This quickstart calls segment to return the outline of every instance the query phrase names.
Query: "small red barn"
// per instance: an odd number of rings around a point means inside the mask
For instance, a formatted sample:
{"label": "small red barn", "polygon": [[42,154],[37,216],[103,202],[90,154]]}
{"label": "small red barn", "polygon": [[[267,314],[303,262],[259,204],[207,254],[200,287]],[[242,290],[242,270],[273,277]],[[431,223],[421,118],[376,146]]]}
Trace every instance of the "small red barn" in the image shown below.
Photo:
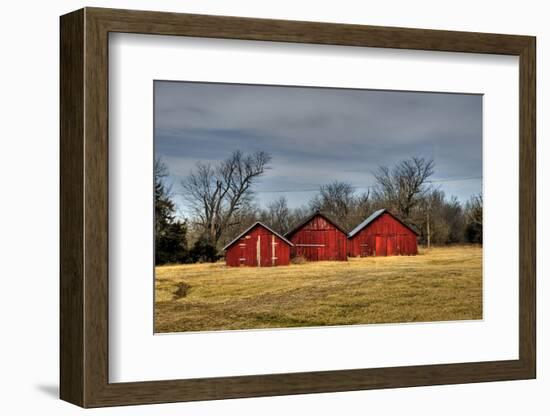
{"label": "small red barn", "polygon": [[334,260],[347,261],[347,234],[341,227],[329,218],[319,212],[316,212],[307,218],[284,236],[293,243],[292,256],[302,256],[311,261]]}
{"label": "small red barn", "polygon": [[372,214],[349,233],[348,238],[348,250],[350,257],[381,256],[404,255],[417,255],[417,239],[418,233],[384,208]]}
{"label": "small red barn", "polygon": [[292,245],[290,241],[267,226],[260,222],[256,222],[224,247],[227,266],[247,266],[266,267],[282,265],[288,265],[290,261],[290,249]]}

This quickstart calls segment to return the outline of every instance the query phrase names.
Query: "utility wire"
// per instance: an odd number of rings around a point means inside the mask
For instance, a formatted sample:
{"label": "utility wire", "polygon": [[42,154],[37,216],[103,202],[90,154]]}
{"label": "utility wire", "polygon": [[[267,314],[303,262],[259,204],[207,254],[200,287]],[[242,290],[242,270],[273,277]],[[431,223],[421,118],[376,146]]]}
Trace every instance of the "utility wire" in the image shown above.
{"label": "utility wire", "polygon": [[[273,190],[258,190],[254,192],[259,193],[276,193],[299,192],[314,192],[319,191],[320,187],[320,186],[314,188],[296,189],[290,190],[291,189],[283,190],[285,189]],[[481,175],[474,177],[450,178],[441,179],[437,179],[426,181],[426,183],[433,183],[454,182],[467,181],[471,180],[482,179]],[[354,186],[355,189],[370,189],[375,187],[377,185],[369,185],[365,186]]]}

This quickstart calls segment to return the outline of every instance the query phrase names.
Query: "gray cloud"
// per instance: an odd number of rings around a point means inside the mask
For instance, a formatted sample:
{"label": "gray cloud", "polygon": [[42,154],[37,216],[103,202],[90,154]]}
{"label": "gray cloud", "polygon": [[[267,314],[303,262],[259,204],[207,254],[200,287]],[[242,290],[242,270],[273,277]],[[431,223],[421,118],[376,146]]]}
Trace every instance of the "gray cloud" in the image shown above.
{"label": "gray cloud", "polygon": [[[262,204],[284,193],[294,206],[304,203],[311,197],[311,192],[294,192],[311,189],[334,179],[346,180],[361,188],[373,184],[372,171],[380,165],[389,165],[412,156],[434,157],[436,164],[435,179],[453,180],[439,183],[440,188],[464,201],[481,190],[481,180],[454,180],[482,176],[482,95],[363,90],[155,81],[155,153],[166,161],[171,175],[169,179],[175,184],[188,174],[197,161],[215,161],[223,159],[236,149],[248,151],[265,150],[273,155],[273,167],[257,186],[259,203]],[[286,193],[272,192],[282,190],[291,191]]]}

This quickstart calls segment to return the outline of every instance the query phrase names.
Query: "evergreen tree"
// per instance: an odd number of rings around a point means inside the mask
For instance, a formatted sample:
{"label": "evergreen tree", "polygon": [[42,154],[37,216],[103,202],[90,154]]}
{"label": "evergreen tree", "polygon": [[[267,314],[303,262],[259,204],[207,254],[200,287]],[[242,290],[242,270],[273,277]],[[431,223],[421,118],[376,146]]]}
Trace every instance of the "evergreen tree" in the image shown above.
{"label": "evergreen tree", "polygon": [[195,263],[196,262],[215,262],[221,257],[218,253],[216,247],[212,244],[203,236],[196,241],[191,249],[189,253],[190,260]]}
{"label": "evergreen tree", "polygon": [[176,263],[184,263],[188,261],[187,236],[187,223],[175,219],[175,204],[171,199],[170,188],[165,185],[164,178],[169,174],[166,166],[160,159],[156,159],[154,167],[154,183],[155,205],[155,264]]}
{"label": "evergreen tree", "polygon": [[175,221],[168,224],[161,234],[156,239],[156,264],[177,263],[185,263],[189,261],[189,255],[187,247],[187,240],[186,236],[187,232],[187,228],[186,223],[179,221]]}
{"label": "evergreen tree", "polygon": [[466,215],[466,229],[465,231],[467,242],[482,244],[483,240],[483,202],[482,195],[481,194],[473,196],[467,203],[465,209]]}

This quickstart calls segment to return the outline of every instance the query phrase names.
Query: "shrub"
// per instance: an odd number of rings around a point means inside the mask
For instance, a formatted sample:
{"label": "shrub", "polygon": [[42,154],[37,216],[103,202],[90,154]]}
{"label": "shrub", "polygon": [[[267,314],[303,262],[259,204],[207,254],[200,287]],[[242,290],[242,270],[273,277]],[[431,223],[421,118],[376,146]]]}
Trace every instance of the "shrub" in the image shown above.
{"label": "shrub", "polygon": [[298,256],[296,256],[291,259],[291,264],[305,264],[307,263],[307,259],[304,256],[300,255]]}
{"label": "shrub", "polygon": [[189,253],[189,257],[193,263],[200,262],[215,262],[221,257],[218,252],[215,246],[206,241],[202,238],[201,238],[195,242]]}

